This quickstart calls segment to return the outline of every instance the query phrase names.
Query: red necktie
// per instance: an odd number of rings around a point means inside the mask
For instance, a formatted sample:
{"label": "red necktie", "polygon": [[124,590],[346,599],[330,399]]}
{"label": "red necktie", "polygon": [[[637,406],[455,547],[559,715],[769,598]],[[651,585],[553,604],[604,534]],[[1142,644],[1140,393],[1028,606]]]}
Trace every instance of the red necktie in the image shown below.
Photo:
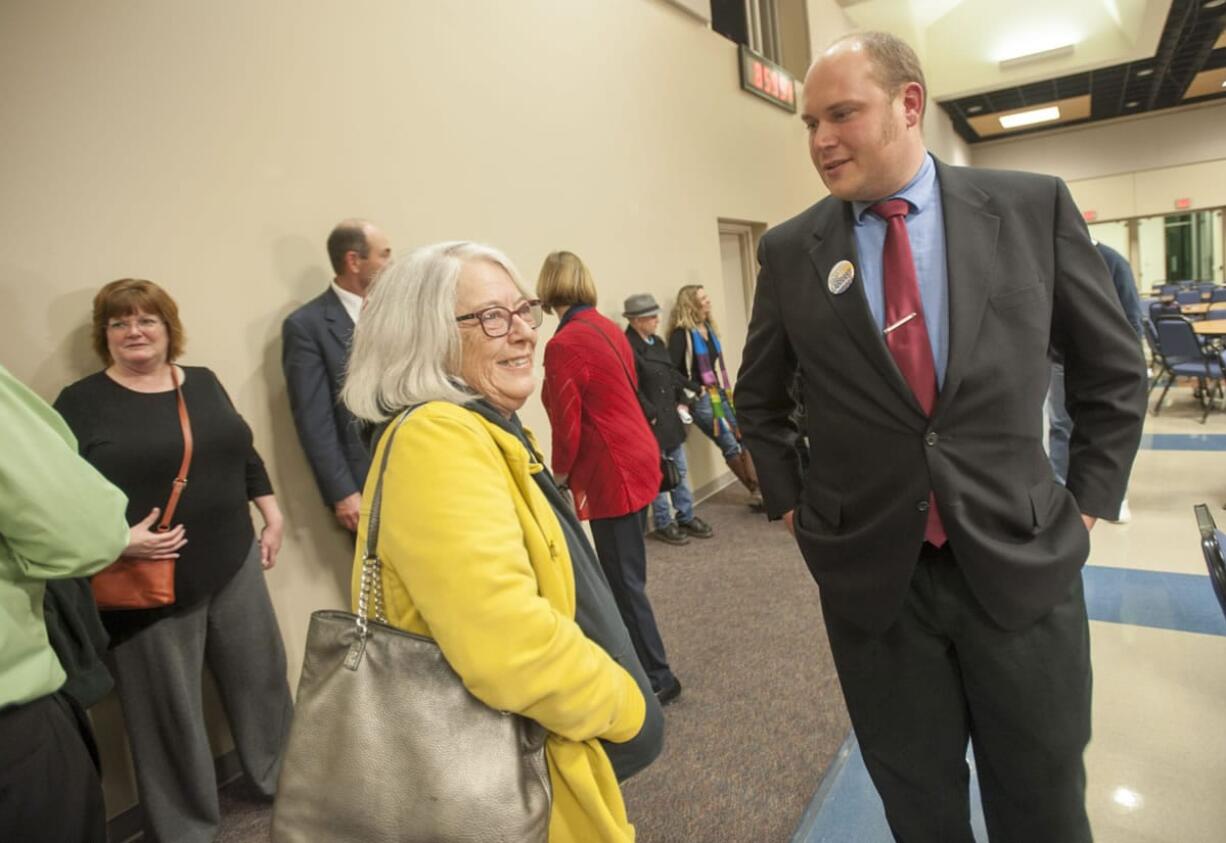
{"label": "red necktie", "polygon": [[[905,221],[909,206],[906,200],[895,198],[878,203],[869,208],[870,212],[887,222],[887,230],[882,257],[883,287],[885,303],[885,335],[886,343],[900,371],[912,390],[925,414],[931,416],[937,395],[937,383],[931,345],[927,331],[914,263]],[[947,538],[937,509],[934,495],[930,491],[924,540],[938,547],[944,544]]]}

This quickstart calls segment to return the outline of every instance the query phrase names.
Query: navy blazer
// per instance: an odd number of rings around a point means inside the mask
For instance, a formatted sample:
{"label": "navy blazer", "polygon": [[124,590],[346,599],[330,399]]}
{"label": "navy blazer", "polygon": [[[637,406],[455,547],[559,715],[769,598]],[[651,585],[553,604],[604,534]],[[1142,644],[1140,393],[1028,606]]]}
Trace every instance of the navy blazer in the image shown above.
{"label": "navy blazer", "polygon": [[299,437],[325,502],[330,506],[362,489],[370,464],[370,454],[359,438],[359,423],[338,398],[343,381],[354,325],[336,293],[329,287],[324,293],[293,312],[283,323],[282,363],[294,420]]}
{"label": "navy blazer", "polygon": [[[1146,404],[1146,374],[1138,342],[1125,319],[1103,262],[1064,183],[1052,177],[943,166],[937,162],[947,249],[950,343],[947,375],[931,417],[926,416],[900,373],[871,314],[859,279],[838,295],[827,286],[831,270],[841,259],[857,264],[851,205],[831,196],[765,234],[759,247],[760,272],[736,395],[737,414],[772,518],[795,509],[794,528],[802,553],[830,608],[870,632],[887,629],[903,605],[923,541],[929,495],[933,491],[951,547],[973,593],[999,625],[1013,630],[1034,621],[1064,597],[1088,555],[1089,539],[1079,513],[1113,518],[1122,499],[1141,434]],[[1050,375],[1049,351],[1064,355],[1068,407],[1074,419],[1067,488],[1056,481],[1043,447],[1043,407]],[[812,459],[803,479],[789,419],[794,403],[787,390],[798,367],[803,374],[805,421]]]}

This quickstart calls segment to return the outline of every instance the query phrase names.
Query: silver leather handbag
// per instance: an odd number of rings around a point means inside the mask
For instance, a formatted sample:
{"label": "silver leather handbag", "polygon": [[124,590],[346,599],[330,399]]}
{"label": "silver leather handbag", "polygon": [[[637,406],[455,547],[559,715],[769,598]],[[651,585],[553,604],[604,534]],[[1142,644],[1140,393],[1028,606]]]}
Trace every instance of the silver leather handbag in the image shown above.
{"label": "silver leather handbag", "polygon": [[271,836],[275,843],[350,841],[365,843],[546,843],[552,795],[544,753],[545,730],[534,721],[488,707],[469,693],[434,641],[387,625],[384,613],[377,543],[383,477],[395,434],[413,408],[401,415],[388,435],[373,497],[364,556],[358,614],[326,609],[312,613],[293,721],[279,779]]}

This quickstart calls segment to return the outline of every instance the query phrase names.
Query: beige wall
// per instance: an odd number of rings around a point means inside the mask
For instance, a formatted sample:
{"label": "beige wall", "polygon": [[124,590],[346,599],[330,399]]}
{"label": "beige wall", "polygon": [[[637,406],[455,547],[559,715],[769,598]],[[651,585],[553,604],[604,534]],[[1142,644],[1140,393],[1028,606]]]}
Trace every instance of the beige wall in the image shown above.
{"label": "beige wall", "polygon": [[1220,102],[1183,110],[1154,112],[1138,117],[1088,125],[1034,136],[976,144],[973,149],[973,160],[976,166],[1004,169],[1031,169],[1058,175],[1068,181],[1088,179],[1199,162],[1226,159],[1226,105]]}
{"label": "beige wall", "polygon": [[837,38],[853,30],[855,26],[836,0],[807,0],[807,16],[812,56],[816,56]]}
{"label": "beige wall", "polygon": [[1095,211],[1099,221],[1176,212],[1175,199],[1190,198],[1194,210],[1226,205],[1226,118],[1226,104],[1216,104],[1069,129],[1035,137],[978,144],[972,148],[972,162],[977,166],[1045,172],[1065,178],[1081,209]]}
{"label": "beige wall", "polygon": [[[652,290],[667,306],[682,283],[706,283],[723,319],[718,217],[774,224],[806,207],[823,192],[807,157],[801,121],[739,89],[736,46],[660,0],[406,3],[387,0],[186,3],[146,0],[89,3],[52,1],[0,6],[0,101],[5,102],[4,187],[0,200],[1,361],[49,399],[65,384],[97,368],[88,350],[86,326],[91,295],[106,281],[127,275],[156,279],[177,297],[190,336],[185,362],[214,368],[254,431],[289,521],[284,550],[269,579],[296,683],[309,611],[346,603],[350,550],[318,498],[292,428],[279,361],[281,320],[329,280],[323,243],[330,226],[343,215],[364,215],[384,226],[398,249],[446,238],[483,239],[509,252],[531,284],[547,251],[572,248],[590,264],[600,287],[602,312],[614,316],[628,293]],[[535,397],[523,416],[548,441],[548,423]],[[132,798],[112,782],[109,792],[112,813]],[[121,750],[112,733],[102,741]]]}

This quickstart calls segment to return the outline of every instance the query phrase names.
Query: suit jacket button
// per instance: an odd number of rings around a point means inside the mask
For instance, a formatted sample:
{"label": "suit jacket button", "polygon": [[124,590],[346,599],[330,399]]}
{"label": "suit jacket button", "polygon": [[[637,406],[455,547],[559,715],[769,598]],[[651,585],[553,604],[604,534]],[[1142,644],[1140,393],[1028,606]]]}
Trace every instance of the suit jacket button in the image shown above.
{"label": "suit jacket button", "polygon": [[925,443],[929,446],[933,446],[937,444],[938,440],[938,433],[930,431],[926,434],[925,439]]}
{"label": "suit jacket button", "polygon": [[929,502],[926,500],[922,500],[916,504],[917,510],[921,512],[926,512],[929,508]]}

